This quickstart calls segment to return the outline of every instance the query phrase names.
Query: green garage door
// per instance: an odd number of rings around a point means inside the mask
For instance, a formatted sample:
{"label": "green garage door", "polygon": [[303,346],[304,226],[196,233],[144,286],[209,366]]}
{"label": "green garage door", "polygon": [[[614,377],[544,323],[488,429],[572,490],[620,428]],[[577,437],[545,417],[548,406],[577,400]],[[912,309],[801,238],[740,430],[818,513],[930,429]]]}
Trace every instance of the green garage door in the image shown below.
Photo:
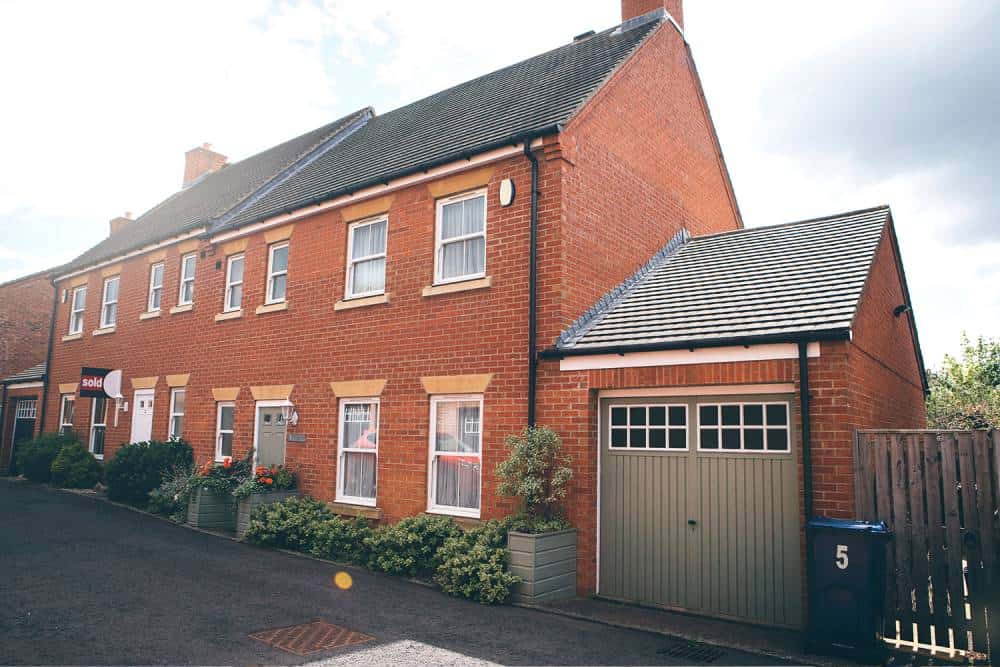
{"label": "green garage door", "polygon": [[742,396],[602,398],[601,403],[601,430],[599,594],[606,597],[771,625],[798,628],[802,622],[798,438],[793,396]]}

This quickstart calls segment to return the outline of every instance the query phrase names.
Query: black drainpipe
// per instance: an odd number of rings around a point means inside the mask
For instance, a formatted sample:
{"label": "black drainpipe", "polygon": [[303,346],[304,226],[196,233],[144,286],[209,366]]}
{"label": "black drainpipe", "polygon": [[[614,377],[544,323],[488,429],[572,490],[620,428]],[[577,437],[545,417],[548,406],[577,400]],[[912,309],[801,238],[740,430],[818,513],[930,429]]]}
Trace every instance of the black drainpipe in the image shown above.
{"label": "black drainpipe", "polygon": [[802,431],[802,443],[804,507],[805,517],[807,522],[813,518],[813,499],[812,488],[813,484],[811,458],[811,427],[808,364],[808,341],[798,342],[799,360],[800,408],[800,415]]}
{"label": "black drainpipe", "polygon": [[50,318],[50,324],[46,357],[46,362],[45,373],[43,377],[42,403],[38,428],[40,434],[44,431],[47,401],[47,394],[49,386],[49,379],[51,375],[51,359],[53,347],[53,341],[58,300],[58,288],[54,280],[52,281],[53,291],[53,300]]}
{"label": "black drainpipe", "polygon": [[[2,400],[0,403],[0,449],[2,451],[6,429],[6,421],[8,409],[7,401],[8,385],[4,383],[3,387]],[[7,462],[7,469],[9,472],[10,466],[10,461]],[[10,454],[10,458],[13,459],[13,448]]]}
{"label": "black drainpipe", "polygon": [[537,296],[537,238],[538,216],[538,182],[539,166],[538,161],[531,151],[531,139],[527,137],[524,141],[524,153],[531,163],[530,221],[529,262],[528,362],[528,427],[535,426],[536,418],[537,354],[536,350]]}

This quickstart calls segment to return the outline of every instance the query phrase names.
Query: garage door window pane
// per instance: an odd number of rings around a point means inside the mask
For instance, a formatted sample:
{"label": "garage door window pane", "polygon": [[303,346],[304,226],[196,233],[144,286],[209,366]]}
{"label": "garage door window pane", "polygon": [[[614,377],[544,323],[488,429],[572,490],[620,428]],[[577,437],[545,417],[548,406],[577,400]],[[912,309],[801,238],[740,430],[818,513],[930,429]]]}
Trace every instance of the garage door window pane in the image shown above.
{"label": "garage door window pane", "polygon": [[610,410],[610,448],[645,449],[687,449],[687,407],[683,405],[652,404],[644,405],[612,406]]}
{"label": "garage door window pane", "polygon": [[787,406],[784,404],[772,404],[767,406],[767,425],[787,425],[788,421],[787,414]]}
{"label": "garage door window pane", "polygon": [[747,403],[738,404],[702,404],[698,405],[699,425],[699,446],[702,450],[761,452],[789,452],[788,403]]}
{"label": "garage door window pane", "polygon": [[711,405],[709,406],[699,406],[699,421],[701,425],[705,426],[718,424],[718,406]]}

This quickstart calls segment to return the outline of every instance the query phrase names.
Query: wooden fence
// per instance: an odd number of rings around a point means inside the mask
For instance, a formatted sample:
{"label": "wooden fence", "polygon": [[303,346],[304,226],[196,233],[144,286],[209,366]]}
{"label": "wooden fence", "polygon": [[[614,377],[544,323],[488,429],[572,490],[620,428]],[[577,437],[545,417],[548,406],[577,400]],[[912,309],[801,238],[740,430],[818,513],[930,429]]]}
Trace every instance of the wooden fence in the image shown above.
{"label": "wooden fence", "polygon": [[[886,521],[894,536],[888,550],[885,638],[895,645],[970,658],[987,656],[990,652],[990,629],[1000,618],[998,599],[1000,584],[1000,529],[998,507],[1000,485],[1000,431],[858,431],[855,440],[855,492],[857,513],[861,519]],[[1000,631],[992,629],[994,643],[1000,642]]]}

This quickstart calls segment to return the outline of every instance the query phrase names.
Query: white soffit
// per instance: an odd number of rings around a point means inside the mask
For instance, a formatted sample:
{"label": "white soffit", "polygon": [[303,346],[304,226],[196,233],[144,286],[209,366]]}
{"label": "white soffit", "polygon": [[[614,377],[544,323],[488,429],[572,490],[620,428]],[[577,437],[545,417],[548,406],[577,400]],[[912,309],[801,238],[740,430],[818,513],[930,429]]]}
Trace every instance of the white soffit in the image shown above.
{"label": "white soffit", "polygon": [[[571,371],[665,366],[792,359],[798,359],[798,345],[794,343],[775,343],[746,346],[736,346],[640,352],[621,354],[604,354],[569,356],[560,360],[560,371]],[[820,358],[820,346],[818,342],[810,342],[807,347],[807,353],[810,358]]]}

